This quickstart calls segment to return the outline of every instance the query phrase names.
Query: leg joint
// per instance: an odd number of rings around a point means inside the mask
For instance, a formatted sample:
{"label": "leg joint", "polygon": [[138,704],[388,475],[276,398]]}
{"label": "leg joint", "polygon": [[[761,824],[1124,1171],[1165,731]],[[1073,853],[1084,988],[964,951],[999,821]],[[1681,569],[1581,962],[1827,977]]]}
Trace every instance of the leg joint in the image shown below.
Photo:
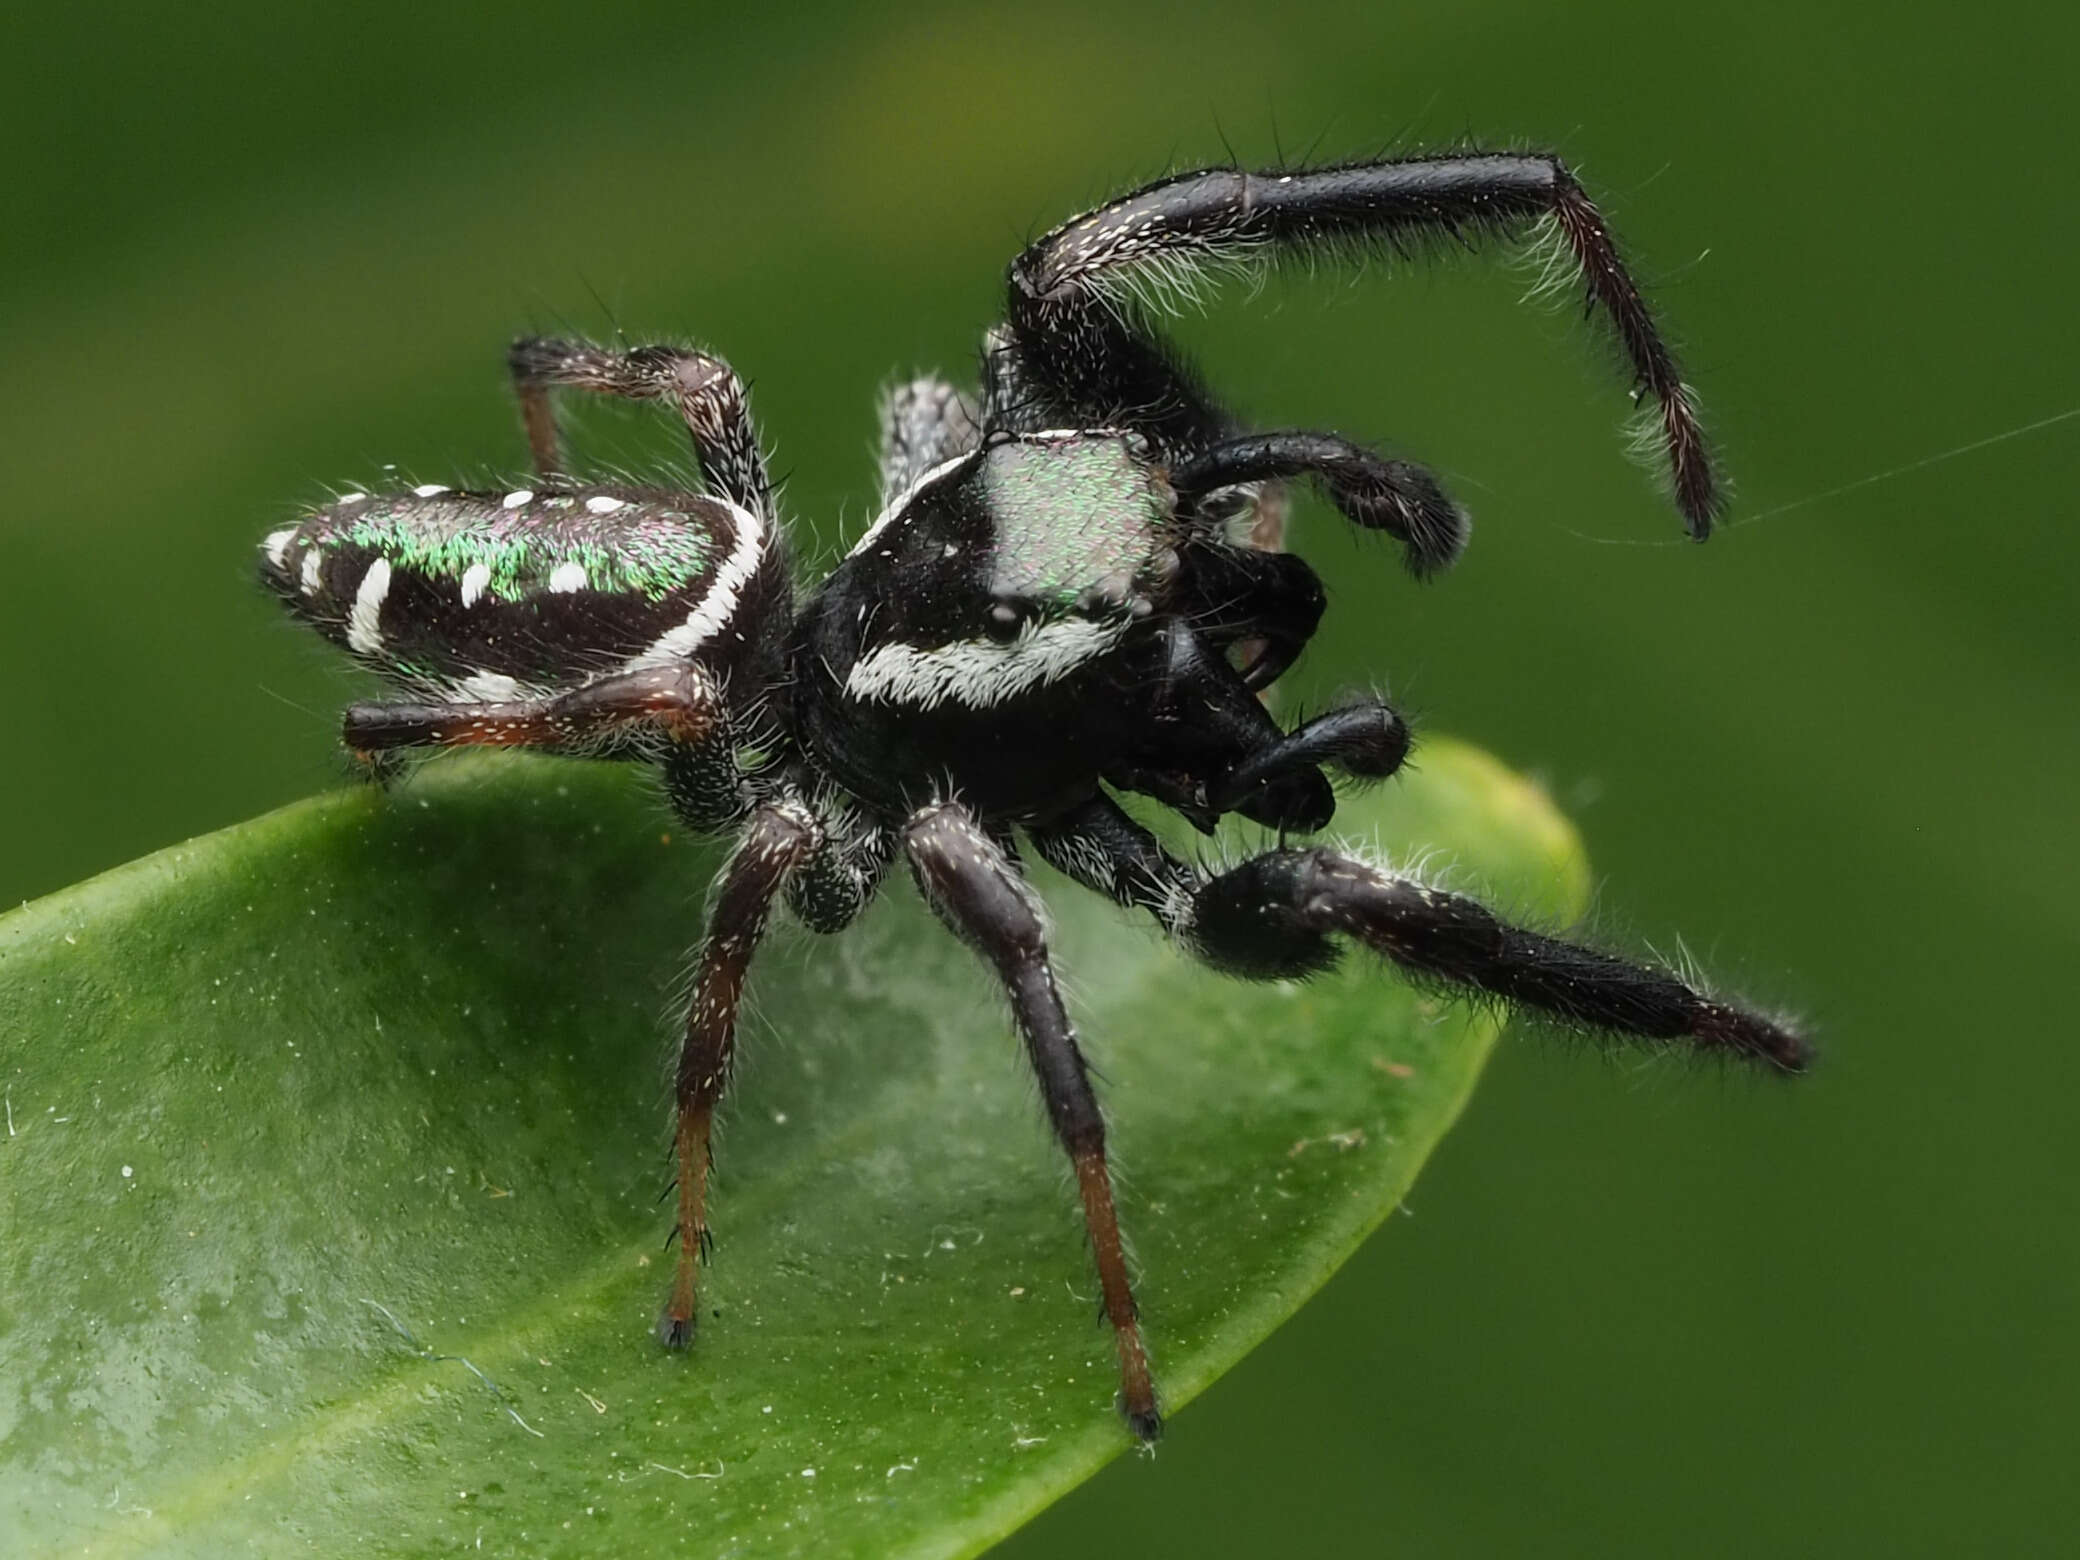
{"label": "leg joint", "polygon": [[1317,852],[1279,849],[1246,861],[1208,882],[1198,895],[1191,936],[1202,954],[1213,966],[1248,979],[1301,978],[1328,968],[1338,957],[1336,946],[1317,923],[1308,903]]}

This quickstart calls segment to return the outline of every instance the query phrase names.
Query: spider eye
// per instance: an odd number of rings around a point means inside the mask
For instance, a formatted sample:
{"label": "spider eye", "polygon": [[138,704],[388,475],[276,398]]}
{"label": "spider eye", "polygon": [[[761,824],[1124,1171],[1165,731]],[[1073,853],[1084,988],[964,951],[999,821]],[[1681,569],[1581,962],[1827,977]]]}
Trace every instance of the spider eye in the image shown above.
{"label": "spider eye", "polygon": [[989,639],[1000,644],[1008,643],[1015,639],[1034,614],[1030,604],[1013,598],[997,598],[985,613],[984,630]]}

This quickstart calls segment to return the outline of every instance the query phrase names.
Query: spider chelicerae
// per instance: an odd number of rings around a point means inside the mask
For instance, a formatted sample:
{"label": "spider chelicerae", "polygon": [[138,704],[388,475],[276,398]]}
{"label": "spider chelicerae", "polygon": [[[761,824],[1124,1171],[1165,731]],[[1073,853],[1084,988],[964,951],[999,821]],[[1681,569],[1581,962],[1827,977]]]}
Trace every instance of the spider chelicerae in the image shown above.
{"label": "spider chelicerae", "polygon": [[[1361,697],[1284,730],[1259,697],[1301,654],[1325,609],[1321,583],[1303,560],[1251,542],[1287,480],[1310,478],[1352,524],[1393,537],[1418,576],[1452,563],[1468,523],[1431,473],[1328,432],[1243,430],[1152,325],[1146,296],[1234,262],[1546,238],[1623,350],[1690,535],[1706,537],[1719,502],[1712,460],[1687,388],[1595,205],[1552,155],[1470,152],[1252,173],[1222,168],[1161,179],[1052,230],[1012,261],[1005,319],[987,334],[976,395],[929,377],[897,387],[882,405],[881,513],[858,543],[797,607],[784,531],[741,381],[723,361],[698,351],[522,339],[509,358],[537,477],[505,491],[350,492],[264,540],[263,578],[293,613],[404,690],[404,701],[353,705],[343,719],[346,747],[378,769],[400,750],[487,744],[658,764],[672,807],[691,829],[735,835],[699,949],[676,1078],[677,1267],[657,1332],[674,1349],[694,1335],[697,1262],[707,1238],[711,1121],[728,1084],[744,979],[777,903],[814,931],[839,932],[871,901],[899,856],[934,910],[997,973],[1078,1187],[1120,1365],[1120,1411],[1143,1440],[1161,1430],[1107,1169],[1104,1120],[1050,964],[1045,917],[1021,870],[1017,838],[1076,882],[1140,911],[1213,969],[1251,980],[1304,978],[1358,942],[1422,977],[1611,1034],[1804,1069],[1808,1045],[1785,1023],[1704,994],[1680,976],[1504,923],[1482,906],[1331,847],[1284,842],[1330,824],[1336,801],[1325,770],[1367,781],[1393,775],[1410,748],[1404,720],[1380,697]],[[706,491],[579,482],[566,474],[549,393],[562,387],[666,404],[685,421]],[[1207,830],[1232,813],[1279,831],[1280,845],[1220,870],[1182,859],[1122,809],[1113,792],[1141,793]]]}

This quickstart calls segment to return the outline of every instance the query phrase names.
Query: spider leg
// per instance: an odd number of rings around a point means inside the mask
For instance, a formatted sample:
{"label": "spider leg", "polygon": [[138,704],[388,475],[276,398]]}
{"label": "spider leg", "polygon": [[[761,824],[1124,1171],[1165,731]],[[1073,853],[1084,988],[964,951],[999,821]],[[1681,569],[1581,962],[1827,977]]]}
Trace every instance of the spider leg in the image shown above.
{"label": "spider leg", "polygon": [[1170,457],[1203,449],[1230,433],[1230,423],[1171,346],[1137,318],[1136,298],[1168,289],[1190,292],[1202,271],[1284,251],[1321,256],[1372,248],[1407,258],[1448,241],[1471,248],[1484,239],[1520,240],[1547,224],[1583,289],[1586,307],[1613,329],[1639,393],[1657,403],[1660,439],[1672,474],[1675,500],[1694,538],[1706,536],[1720,504],[1713,464],[1690,393],[1599,212],[1565,165],[1554,155],[1470,152],[1289,171],[1208,170],[1160,180],[1058,227],[1021,252],[1008,271],[1008,325],[1000,341],[1013,361],[989,373],[994,424],[999,392],[1038,406],[1024,413],[1007,403],[1005,416],[1057,414],[1076,426],[1120,426],[1140,432]]}
{"label": "spider leg", "polygon": [[981,440],[980,418],[972,399],[941,378],[926,376],[890,388],[880,403],[881,446],[880,457],[881,496],[884,507],[904,492],[914,481],[945,461],[976,448]]}
{"label": "spider leg", "polygon": [[823,819],[824,841],[787,883],[788,909],[806,926],[819,933],[834,934],[847,928],[879,890],[896,843],[892,833],[848,804],[818,807]]}
{"label": "spider leg", "polygon": [[694,666],[650,667],[603,677],[564,693],[506,702],[358,703],[346,709],[342,736],[349,751],[364,761],[398,748],[484,745],[585,751],[650,732],[684,746],[698,746],[726,719],[723,698],[712,678]]}
{"label": "spider leg", "polygon": [[677,411],[688,431],[703,474],[721,495],[766,521],[775,519],[771,485],[742,382],[725,361],[702,353],[651,345],[620,353],[586,343],[525,337],[509,348],[508,364],[537,471],[546,478],[564,474],[560,438],[549,393],[555,387],[577,388],[632,400],[662,400]]}
{"label": "spider leg", "polygon": [[1132,819],[1110,796],[1102,793],[1043,825],[1028,828],[1028,837],[1041,858],[1070,878],[1125,907],[1149,911],[1169,935],[1188,943],[1196,912],[1196,897],[1206,882],[1205,873],[1169,852],[1149,831]]}
{"label": "spider leg", "polygon": [[1331,851],[1282,849],[1265,853],[1212,880],[1199,896],[1195,935],[1210,962],[1245,973],[1296,957],[1312,962],[1333,932],[1353,937],[1418,975],[1492,995],[1572,1024],[1642,1040],[1677,1041],[1770,1064],[1787,1073],[1803,1072],[1812,1057],[1807,1041],[1778,1022],[1707,997],[1667,971],[1649,968],[1546,935],[1508,925],[1470,898],[1424,886]]}
{"label": "spider leg", "polygon": [[1177,462],[1170,473],[1182,513],[1190,514],[1210,493],[1242,484],[1302,476],[1317,478],[1332,503],[1356,525],[1387,532],[1401,542],[1410,572],[1422,577],[1448,567],[1464,548],[1471,523],[1430,471],[1414,463],[1388,459],[1333,434],[1294,431],[1260,433],[1225,439]]}
{"label": "spider leg", "polygon": [[1767,1064],[1785,1073],[1803,1072],[1813,1058],[1809,1042],[1783,1023],[1703,994],[1673,974],[1506,923],[1474,900],[1405,879],[1330,849],[1273,849],[1211,877],[1177,860],[1108,798],[1100,797],[1031,835],[1044,860],[1118,902],[1150,910],[1168,931],[1213,967],[1247,979],[1304,978],[1337,962],[1339,934],[1380,952],[1411,973],[1469,993],[1485,994],[1573,1025],[1628,1039],[1673,1042]]}
{"label": "spider leg", "polygon": [[1104,1122],[1050,966],[1042,913],[1032,892],[1006,854],[965,808],[942,802],[915,813],[904,829],[904,844],[922,892],[948,926],[993,964],[1006,989],[1054,1130],[1074,1167],[1098,1270],[1105,1310],[1115,1332],[1121,1379],[1119,1407],[1135,1435],[1148,1442],[1160,1435],[1161,1421],[1129,1279],[1106,1158]]}
{"label": "spider leg", "polygon": [[711,1128],[714,1110],[727,1087],[734,1050],[737,1015],[748,966],[770,920],[772,905],[793,872],[817,850],[821,831],[806,809],[789,800],[757,808],[747,822],[739,846],[719,879],[706,935],[698,956],[693,994],[675,1080],[677,1121],[674,1142],[677,1178],[677,1257],[673,1284],[657,1325],[658,1338],[668,1348],[685,1348],[696,1330],[696,1260],[707,1242],[706,1193],[712,1162]]}

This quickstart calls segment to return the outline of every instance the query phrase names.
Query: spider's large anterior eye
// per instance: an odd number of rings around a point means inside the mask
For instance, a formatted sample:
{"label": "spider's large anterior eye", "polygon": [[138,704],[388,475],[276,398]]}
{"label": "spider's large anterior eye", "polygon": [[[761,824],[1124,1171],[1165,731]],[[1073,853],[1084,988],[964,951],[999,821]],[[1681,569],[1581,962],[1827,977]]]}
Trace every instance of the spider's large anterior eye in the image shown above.
{"label": "spider's large anterior eye", "polygon": [[1009,643],[1016,638],[1033,614],[1031,604],[1011,598],[998,598],[985,613],[984,629],[988,638],[999,644]]}

